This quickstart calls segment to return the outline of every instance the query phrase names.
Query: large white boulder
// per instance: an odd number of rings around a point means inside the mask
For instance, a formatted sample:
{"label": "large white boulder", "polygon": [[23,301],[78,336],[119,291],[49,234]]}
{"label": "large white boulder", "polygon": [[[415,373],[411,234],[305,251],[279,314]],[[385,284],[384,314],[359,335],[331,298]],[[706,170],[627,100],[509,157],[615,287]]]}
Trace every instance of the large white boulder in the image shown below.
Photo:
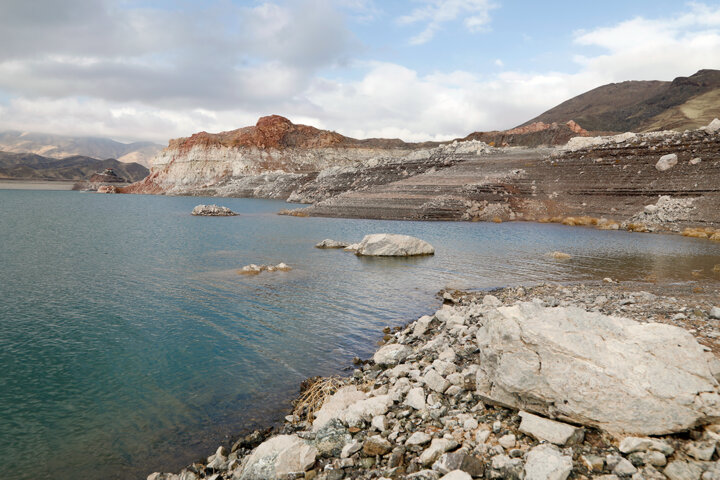
{"label": "large white boulder", "polygon": [[360,256],[407,256],[430,255],[434,254],[434,247],[428,243],[412,236],[395,234],[372,234],[365,236],[358,246],[356,254]]}
{"label": "large white boulder", "polygon": [[477,336],[480,353],[476,381],[478,393],[490,401],[560,419],[597,427],[613,433],[657,435],[683,431],[720,417],[720,394],[703,347],[685,330],[671,325],[652,323],[642,324],[628,319],[608,316],[574,307],[551,308],[528,302],[489,310],[481,321]]}
{"label": "large white boulder", "polygon": [[238,480],[260,480],[283,479],[289,476],[297,477],[312,467],[316,460],[317,454],[317,449],[295,435],[278,435],[264,442],[256,448],[246,461]]}
{"label": "large white boulder", "polygon": [[668,154],[661,157],[656,164],[655,167],[658,171],[664,171],[668,170],[673,167],[678,163],[678,159],[677,155],[673,153],[674,154]]}
{"label": "large white boulder", "polygon": [[381,348],[374,354],[373,359],[378,365],[387,366],[394,366],[406,359],[412,352],[410,348],[404,345],[398,344],[389,344]]}
{"label": "large white boulder", "polygon": [[237,214],[228,208],[223,206],[214,205],[206,205],[198,205],[192,210],[191,214],[195,216],[236,216]]}

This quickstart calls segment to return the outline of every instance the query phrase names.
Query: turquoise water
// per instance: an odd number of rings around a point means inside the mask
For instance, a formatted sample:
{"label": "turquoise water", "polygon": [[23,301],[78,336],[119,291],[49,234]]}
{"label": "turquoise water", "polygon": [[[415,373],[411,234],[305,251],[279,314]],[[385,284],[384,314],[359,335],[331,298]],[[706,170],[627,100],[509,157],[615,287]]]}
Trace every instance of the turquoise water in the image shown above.
{"label": "turquoise water", "polygon": [[[708,281],[720,280],[710,269],[720,262],[720,243],[670,236],[633,234],[538,224],[435,223],[299,218],[274,215],[287,204],[275,201],[87,194],[76,192],[0,190],[0,452],[4,479],[143,478],[154,470],[174,470],[210,452],[238,432],[282,418],[289,399],[305,377],[342,372],[354,356],[369,357],[384,325],[399,325],[438,308],[437,291],[443,288],[482,288],[547,281],[571,281],[603,278],[642,279],[649,275],[681,281],[696,280],[693,269]],[[363,259],[342,251],[313,249],[313,244],[325,238],[358,241],[365,233],[390,232],[416,235],[436,245],[436,256],[413,259]],[[278,263],[283,261],[295,268],[288,273],[264,273],[255,277],[239,276],[235,270],[249,263]],[[193,217],[188,214],[196,204],[218,202],[242,214],[226,218]],[[545,254],[557,249],[574,255],[570,261],[556,261]]]}

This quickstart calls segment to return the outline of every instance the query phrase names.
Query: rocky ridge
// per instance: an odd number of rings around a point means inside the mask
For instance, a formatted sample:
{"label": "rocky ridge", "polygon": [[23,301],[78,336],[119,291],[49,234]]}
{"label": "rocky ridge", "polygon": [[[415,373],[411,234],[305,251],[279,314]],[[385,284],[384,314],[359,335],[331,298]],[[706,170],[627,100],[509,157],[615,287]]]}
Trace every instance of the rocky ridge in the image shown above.
{"label": "rocky ridge", "polygon": [[[716,319],[720,312],[712,303],[718,293],[693,294],[686,285],[671,287],[674,296],[661,296],[641,289],[608,283],[600,285],[517,287],[486,293],[445,292],[446,307],[393,332],[387,328],[384,345],[348,379],[312,382],[306,393],[319,385],[332,386],[329,394],[319,399],[322,408],[309,410],[310,404],[301,402],[272,437],[258,431],[239,440],[230,448],[221,447],[204,462],[191,465],[178,474],[152,474],[148,480],[311,478],[321,479],[509,479],[622,478],[645,479],[720,479],[717,444],[720,440],[717,410],[720,406],[706,395],[717,395],[718,360],[711,353],[720,334]],[[683,416],[651,415],[652,425],[677,434],[648,437],[648,425],[616,409],[613,417],[622,427],[610,433],[586,414],[571,416],[568,411],[538,412],[538,405],[565,405],[533,396],[531,404],[509,407],[487,387],[488,372],[503,367],[529,365],[527,356],[509,345],[532,349],[539,355],[567,354],[567,348],[546,348],[531,335],[516,343],[514,322],[532,320],[537,312],[573,312],[568,321],[600,321],[609,337],[600,342],[610,348],[608,359],[632,345],[650,347],[645,357],[622,356],[610,369],[634,366],[623,374],[606,376],[618,385],[612,389],[593,380],[607,375],[601,370],[569,368],[544,356],[540,371],[528,376],[513,369],[491,381],[517,384],[520,392],[533,393],[525,387],[539,379],[561,378],[574,371],[585,388],[597,388],[599,396],[573,394],[577,384],[558,385],[560,395],[601,412],[623,382],[641,387],[625,391],[638,396],[638,402],[626,406],[641,408],[647,401],[665,403],[677,388],[704,397],[699,403],[676,397],[680,401],[666,412],[693,410],[698,416],[683,426],[675,422]],[[586,358],[583,341],[596,332],[581,327],[569,337],[553,336],[547,340],[573,343],[576,359]],[[678,346],[657,339],[666,332],[681,339]],[[505,333],[502,343],[493,342],[492,329]],[[673,375],[689,375],[688,380],[675,381]],[[554,325],[570,325],[566,320],[557,320]],[[650,367],[656,361],[665,366]],[[705,345],[700,346],[690,332]]]}

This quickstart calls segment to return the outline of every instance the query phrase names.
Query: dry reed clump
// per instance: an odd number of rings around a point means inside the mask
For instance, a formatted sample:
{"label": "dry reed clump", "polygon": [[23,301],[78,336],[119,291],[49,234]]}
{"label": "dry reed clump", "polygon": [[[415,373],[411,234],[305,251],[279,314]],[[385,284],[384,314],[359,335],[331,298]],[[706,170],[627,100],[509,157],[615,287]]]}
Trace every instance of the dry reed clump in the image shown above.
{"label": "dry reed clump", "polygon": [[565,217],[561,223],[565,225],[574,226],[594,226],[598,224],[598,219],[593,217],[587,216],[582,216],[578,217]]}
{"label": "dry reed clump", "polygon": [[712,271],[715,272],[720,272],[720,264],[717,264],[713,267]]}
{"label": "dry reed clump", "polygon": [[308,422],[312,422],[316,413],[322,406],[326,399],[338,391],[345,383],[342,378],[333,376],[334,377],[315,377],[304,381],[301,387],[302,392],[299,398],[293,402],[293,416],[299,419],[304,417]]}
{"label": "dry reed clump", "polygon": [[278,212],[277,213],[278,215],[282,215],[300,217],[309,217],[309,214],[302,209],[285,209]]}
{"label": "dry reed clump", "polygon": [[500,217],[494,216],[496,217],[493,217],[492,221],[495,223],[502,223],[503,221]]}
{"label": "dry reed clump", "polygon": [[695,238],[710,238],[716,231],[712,228],[706,227],[702,227],[692,228],[688,227],[690,228],[686,228],[682,231],[682,235],[685,236]]}
{"label": "dry reed clump", "polygon": [[573,257],[569,254],[563,252],[555,251],[549,254],[552,258],[557,259],[569,259]]}
{"label": "dry reed clump", "polygon": [[643,233],[650,232],[648,228],[645,224],[641,223],[629,223],[626,228],[627,231],[632,232],[636,232]]}

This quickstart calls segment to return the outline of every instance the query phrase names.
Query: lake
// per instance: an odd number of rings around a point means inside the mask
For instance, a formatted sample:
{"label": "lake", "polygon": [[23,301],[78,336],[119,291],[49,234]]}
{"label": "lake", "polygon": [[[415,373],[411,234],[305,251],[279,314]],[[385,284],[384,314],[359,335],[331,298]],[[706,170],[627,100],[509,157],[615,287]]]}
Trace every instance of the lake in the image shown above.
{"label": "lake", "polygon": [[[274,214],[288,204],[266,200],[114,195],[13,189],[0,191],[0,453],[6,479],[143,478],[155,470],[175,471],[194,460],[210,454],[237,433],[282,419],[301,381],[307,377],[347,372],[353,357],[371,357],[383,327],[403,324],[440,307],[439,289],[487,289],[509,285],[596,280],[608,277],[621,280],[720,281],[712,267],[720,262],[720,243],[667,235],[634,234],[548,224],[508,223],[403,222],[289,217]],[[384,232],[414,235],[435,245],[436,256],[408,259],[369,259],[338,250],[316,250],[313,245],[326,238],[358,242],[365,234]],[[241,214],[235,218],[191,217],[190,210],[199,203],[220,203]],[[244,264],[290,264],[294,270],[241,277],[237,272]],[[568,260],[555,260],[546,254],[558,250],[574,256]]]}

